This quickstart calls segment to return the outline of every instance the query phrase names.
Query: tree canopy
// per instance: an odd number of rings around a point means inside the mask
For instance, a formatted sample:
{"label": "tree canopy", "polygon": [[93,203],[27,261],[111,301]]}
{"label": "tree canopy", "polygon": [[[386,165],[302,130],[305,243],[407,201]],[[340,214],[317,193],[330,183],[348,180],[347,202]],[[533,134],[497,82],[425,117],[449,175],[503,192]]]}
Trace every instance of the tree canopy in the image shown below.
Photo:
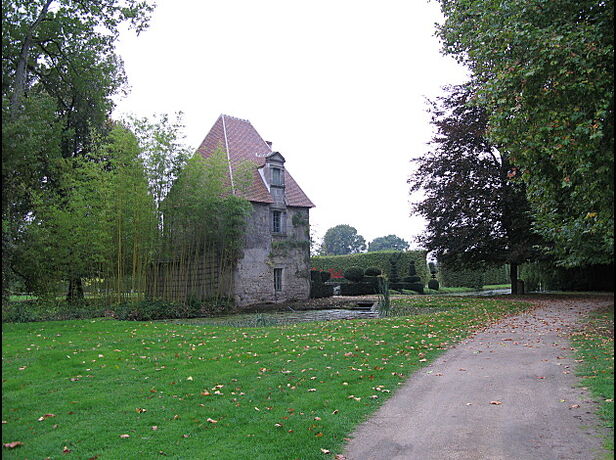
{"label": "tree canopy", "polygon": [[448,94],[431,102],[432,123],[437,131],[431,142],[431,149],[416,160],[416,171],[408,181],[412,192],[424,191],[423,199],[415,204],[413,209],[427,220],[427,230],[418,240],[427,250],[432,251],[440,262],[459,267],[509,263],[515,266],[528,260],[534,253],[533,246],[540,241],[531,231],[531,221],[523,184],[511,181],[512,170],[506,151],[496,148],[486,137],[488,115],[484,108],[470,103],[473,96],[471,84],[448,87]]}
{"label": "tree canopy", "polygon": [[357,233],[357,230],[352,226],[345,224],[341,224],[328,229],[324,236],[321,248],[321,255],[342,255],[363,252],[366,247],[365,239]]}
{"label": "tree canopy", "polygon": [[511,172],[524,181],[534,218],[534,227],[546,240],[544,249],[554,255],[560,264],[568,266],[613,262],[614,92],[614,0],[534,0],[476,1],[439,0],[445,19],[438,32],[443,44],[443,52],[453,56],[470,68],[476,93],[474,103],[485,108],[488,119],[487,137],[494,144],[507,151],[509,161],[516,167]]}
{"label": "tree canopy", "polygon": [[403,251],[409,249],[409,243],[403,239],[393,234],[381,237],[377,237],[368,244],[368,252],[388,250]]}

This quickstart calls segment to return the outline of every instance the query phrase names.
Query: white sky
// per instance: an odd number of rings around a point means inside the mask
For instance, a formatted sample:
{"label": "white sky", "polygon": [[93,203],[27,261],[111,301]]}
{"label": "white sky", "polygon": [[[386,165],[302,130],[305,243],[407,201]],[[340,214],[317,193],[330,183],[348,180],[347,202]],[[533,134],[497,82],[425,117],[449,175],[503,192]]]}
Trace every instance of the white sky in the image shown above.
{"label": "white sky", "polygon": [[159,0],[148,30],[137,37],[132,33],[123,33],[117,50],[123,59],[132,93],[117,104],[116,117],[129,112],[139,116],[183,111],[187,144],[195,150],[221,113],[250,120],[258,132],[286,157],[286,167],[316,206],[311,212],[311,225],[320,239],[329,228],[339,224],[352,224],[367,241],[393,233],[411,242],[425,228],[423,219],[411,216],[407,180],[411,173],[410,159],[424,153],[432,133],[424,97],[435,98],[443,85],[464,82],[467,72],[450,58],[440,55],[434,24],[442,20],[437,3],[426,0],[389,0],[378,2],[335,0],[303,2],[263,0],[200,1],[196,0]]}

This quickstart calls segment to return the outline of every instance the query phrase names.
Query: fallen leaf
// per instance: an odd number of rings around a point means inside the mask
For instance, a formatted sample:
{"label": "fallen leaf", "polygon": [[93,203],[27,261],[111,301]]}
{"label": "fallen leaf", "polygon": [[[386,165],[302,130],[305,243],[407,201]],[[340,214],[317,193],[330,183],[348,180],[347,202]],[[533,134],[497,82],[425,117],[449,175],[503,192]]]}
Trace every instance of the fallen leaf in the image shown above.
{"label": "fallen leaf", "polygon": [[207,422],[212,423],[218,423],[218,421],[211,418],[207,418]]}
{"label": "fallen leaf", "polygon": [[63,453],[69,453],[73,450],[70,449],[66,446],[64,446],[63,451]]}
{"label": "fallen leaf", "polygon": [[13,449],[24,445],[23,443],[18,441],[13,441],[15,442],[5,443],[3,445],[4,448]]}
{"label": "fallen leaf", "polygon": [[147,412],[147,409],[143,408],[137,408],[134,410],[138,413],[142,413]]}
{"label": "fallen leaf", "polygon": [[330,452],[330,450],[322,448],[320,449],[323,454],[329,454]]}
{"label": "fallen leaf", "polygon": [[503,403],[500,401],[494,400],[496,401],[490,401],[490,404],[495,405],[500,405]]}
{"label": "fallen leaf", "polygon": [[131,436],[128,434],[122,434],[118,436],[121,438],[128,438]]}
{"label": "fallen leaf", "polygon": [[151,426],[151,429],[154,431],[158,430],[158,426]]}

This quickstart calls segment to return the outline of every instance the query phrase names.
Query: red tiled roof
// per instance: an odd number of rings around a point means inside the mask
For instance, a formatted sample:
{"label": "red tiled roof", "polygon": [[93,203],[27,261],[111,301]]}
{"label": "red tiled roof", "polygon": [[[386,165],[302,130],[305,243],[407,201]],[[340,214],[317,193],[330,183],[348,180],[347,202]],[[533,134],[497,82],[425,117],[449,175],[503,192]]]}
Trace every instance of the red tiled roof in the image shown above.
{"label": "red tiled roof", "polygon": [[[233,178],[239,165],[247,161],[252,162],[255,166],[253,170],[253,179],[244,192],[236,191],[250,201],[264,203],[274,203],[272,197],[258,170],[265,164],[265,156],[272,154],[272,149],[261,137],[249,121],[221,114],[204,139],[197,151],[206,157],[212,154],[217,148],[221,148],[228,156],[231,167],[231,181],[233,186]],[[298,207],[315,207],[312,203],[285,168],[285,198],[287,206]]]}

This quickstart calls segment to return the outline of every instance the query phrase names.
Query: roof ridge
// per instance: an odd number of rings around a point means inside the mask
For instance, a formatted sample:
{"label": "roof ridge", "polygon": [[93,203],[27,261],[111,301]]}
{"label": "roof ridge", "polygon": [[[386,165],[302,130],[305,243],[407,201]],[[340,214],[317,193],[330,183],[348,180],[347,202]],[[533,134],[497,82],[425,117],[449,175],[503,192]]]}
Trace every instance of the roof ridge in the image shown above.
{"label": "roof ridge", "polygon": [[241,121],[246,122],[250,124],[252,123],[247,119],[245,119],[233,116],[227,114],[221,113],[221,115],[220,116],[224,118],[225,117]]}
{"label": "roof ridge", "polygon": [[228,165],[231,184],[232,192],[235,193],[235,187],[233,175],[233,172],[231,164],[231,158],[227,134],[224,114],[221,114],[222,123],[223,129],[223,134],[225,142],[225,148],[227,156]]}

